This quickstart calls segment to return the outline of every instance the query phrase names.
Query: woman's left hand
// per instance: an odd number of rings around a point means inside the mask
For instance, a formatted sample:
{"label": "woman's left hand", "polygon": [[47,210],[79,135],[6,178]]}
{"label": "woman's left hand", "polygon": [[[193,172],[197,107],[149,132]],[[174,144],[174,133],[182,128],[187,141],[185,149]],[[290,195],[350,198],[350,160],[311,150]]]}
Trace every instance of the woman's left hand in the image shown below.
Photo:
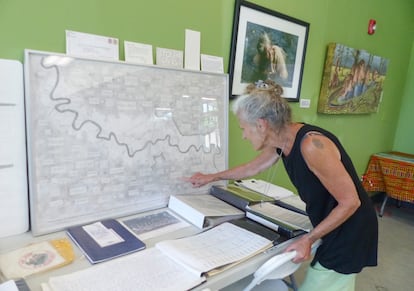
{"label": "woman's left hand", "polygon": [[292,261],[295,263],[300,263],[309,260],[311,257],[311,252],[312,242],[309,238],[307,234],[305,234],[288,246],[285,251],[286,252],[295,250],[297,252],[296,256]]}

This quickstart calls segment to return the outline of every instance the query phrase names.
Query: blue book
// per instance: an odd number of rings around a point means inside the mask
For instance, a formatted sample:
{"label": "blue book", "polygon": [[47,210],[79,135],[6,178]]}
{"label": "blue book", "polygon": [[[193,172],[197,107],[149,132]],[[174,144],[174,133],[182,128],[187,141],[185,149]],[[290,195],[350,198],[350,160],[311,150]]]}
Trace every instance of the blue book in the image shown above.
{"label": "blue book", "polygon": [[114,219],[105,220],[87,225],[77,226],[71,227],[67,229],[67,234],[81,250],[92,264],[98,263],[144,249],[146,246],[144,242],[139,239],[134,235],[125,227],[121,223]]}

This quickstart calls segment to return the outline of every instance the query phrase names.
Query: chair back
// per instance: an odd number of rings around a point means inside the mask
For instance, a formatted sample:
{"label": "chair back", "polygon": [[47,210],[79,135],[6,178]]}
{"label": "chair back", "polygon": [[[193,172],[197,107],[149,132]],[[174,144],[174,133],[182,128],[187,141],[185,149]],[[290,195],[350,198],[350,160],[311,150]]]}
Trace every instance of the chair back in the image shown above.
{"label": "chair back", "polygon": [[[271,280],[282,279],[292,274],[300,267],[301,263],[295,263],[291,261],[296,255],[296,251],[290,251],[292,252],[287,252],[276,255],[265,262],[263,265],[258,268],[254,274],[254,278],[250,283],[243,291],[248,291],[252,289],[257,285],[261,283],[266,280]],[[314,254],[316,250],[323,241],[319,240],[312,245],[311,253]]]}

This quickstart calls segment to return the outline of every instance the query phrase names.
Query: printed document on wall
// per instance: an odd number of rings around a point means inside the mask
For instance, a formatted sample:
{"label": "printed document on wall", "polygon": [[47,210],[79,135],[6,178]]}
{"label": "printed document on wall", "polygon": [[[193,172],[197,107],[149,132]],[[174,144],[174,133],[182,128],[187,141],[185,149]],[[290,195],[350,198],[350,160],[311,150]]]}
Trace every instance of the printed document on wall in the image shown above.
{"label": "printed document on wall", "polygon": [[119,60],[119,40],[116,38],[85,33],[66,30],[66,53],[69,55],[90,58],[108,60]]}

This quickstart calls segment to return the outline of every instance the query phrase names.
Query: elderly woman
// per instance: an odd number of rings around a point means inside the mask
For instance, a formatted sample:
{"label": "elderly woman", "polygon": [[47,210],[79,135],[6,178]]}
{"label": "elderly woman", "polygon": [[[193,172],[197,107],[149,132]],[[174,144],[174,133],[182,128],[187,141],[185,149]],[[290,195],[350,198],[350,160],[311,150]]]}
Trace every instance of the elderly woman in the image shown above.
{"label": "elderly woman", "polygon": [[287,247],[286,251],[297,250],[294,262],[301,262],[311,258],[311,245],[322,238],[323,244],[318,248],[300,290],[355,290],[355,277],[365,266],[377,266],[378,225],[376,212],[367,194],[364,190],[351,160],[336,136],[326,130],[309,124],[292,122],[290,106],[282,96],[283,89],[271,81],[260,81],[247,87],[247,94],[236,99],[233,105],[233,111],[238,118],[245,139],[249,140],[255,150],[261,152],[256,158],[249,162],[218,173],[197,173],[187,179],[195,188],[217,180],[235,180],[253,176],[277,163],[281,159],[292,182],[297,189],[300,197],[306,204],[306,210],[314,227],[312,231],[302,236]]}

